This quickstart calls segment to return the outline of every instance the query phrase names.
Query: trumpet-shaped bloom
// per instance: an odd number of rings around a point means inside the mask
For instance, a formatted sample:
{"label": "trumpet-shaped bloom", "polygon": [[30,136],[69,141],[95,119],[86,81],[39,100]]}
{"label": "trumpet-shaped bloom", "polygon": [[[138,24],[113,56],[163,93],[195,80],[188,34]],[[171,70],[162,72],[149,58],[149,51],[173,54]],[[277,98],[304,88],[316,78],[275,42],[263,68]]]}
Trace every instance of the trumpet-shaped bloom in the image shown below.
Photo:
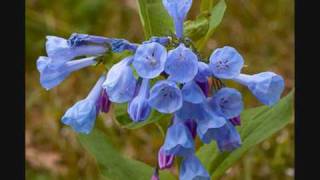
{"label": "trumpet-shaped bloom", "polygon": [[160,44],[155,42],[150,42],[152,43],[147,43],[143,44],[138,47],[134,56],[133,65],[135,68],[140,77],[151,79],[157,77],[164,69],[167,56],[167,53],[165,47]]}
{"label": "trumpet-shaped bloom", "polygon": [[168,54],[167,61],[165,67],[165,72],[169,75],[169,79],[176,82],[183,83],[193,80],[196,75],[198,71],[198,58],[196,54],[192,52],[192,50],[186,47],[185,46],[185,45],[181,43],[178,47],[174,49],[169,51]]}
{"label": "trumpet-shaped bloom", "polygon": [[131,60],[132,62],[132,58],[131,56],[126,58],[114,65],[112,67],[108,72],[106,80],[103,84],[103,87],[106,91],[109,97],[110,101],[117,103],[122,103],[130,101],[133,98],[137,81],[133,74],[133,72],[130,66]]}
{"label": "trumpet-shaped bloom", "polygon": [[191,134],[188,128],[182,123],[175,123],[168,128],[166,136],[165,141],[162,147],[165,153],[169,155],[173,155],[186,157],[187,156],[193,153],[194,153],[194,142]]}
{"label": "trumpet-shaped bloom", "polygon": [[91,45],[93,44],[88,45],[82,44],[84,45],[75,46],[71,46],[66,39],[54,36],[47,36],[46,46],[46,50],[49,58],[55,62],[51,65],[57,68],[61,66],[66,62],[76,57],[81,56],[87,55],[94,56],[100,55],[106,52],[107,48],[106,46],[100,45]]}
{"label": "trumpet-shaped bloom", "polygon": [[191,155],[185,158],[184,158],[181,164],[180,171],[179,179],[182,180],[210,180],[210,177],[208,173],[199,160],[195,155]]}
{"label": "trumpet-shaped bloom", "polygon": [[198,63],[198,72],[196,76],[195,77],[195,81],[200,82],[205,82],[209,79],[207,78],[212,75],[212,71],[211,73],[209,66],[205,63],[200,61]]}
{"label": "trumpet-shaped bloom", "polygon": [[179,119],[184,119],[182,120],[188,119],[192,119],[197,121],[208,120],[213,120],[218,124],[222,124],[222,126],[225,122],[225,119],[223,118],[217,118],[220,116],[216,115],[216,114],[212,108],[210,108],[206,100],[202,103],[198,104],[190,103],[184,100],[183,105],[175,114]]}
{"label": "trumpet-shaped bloom", "polygon": [[190,81],[186,83],[185,83],[181,91],[182,92],[183,100],[192,103],[197,104],[201,103],[206,100],[206,97],[202,90],[195,81]]}
{"label": "trumpet-shaped bloom", "polygon": [[211,55],[210,58],[210,62],[209,66],[214,76],[223,79],[231,79],[239,75],[244,63],[244,61],[242,57],[237,51],[237,50],[232,47],[228,46],[224,46],[226,47],[216,49]]}
{"label": "trumpet-shaped bloom", "polygon": [[282,77],[272,72],[263,72],[261,73],[256,74],[252,75],[249,75],[241,74],[233,79],[234,80],[248,87],[250,91],[254,94],[259,101],[266,105],[271,106],[278,102],[282,93],[284,89],[284,81]]}
{"label": "trumpet-shaped bloom", "polygon": [[165,153],[162,147],[161,147],[158,153],[158,163],[159,167],[162,171],[162,169],[167,169],[172,167],[174,160],[175,156],[174,155],[170,155]]}
{"label": "trumpet-shaped bloom", "polygon": [[64,115],[61,120],[64,124],[71,126],[74,130],[80,133],[84,133],[86,134],[90,133],[94,125],[96,117],[99,111],[99,107],[97,105],[97,101],[98,101],[101,94],[102,88],[102,84],[106,77],[102,76],[101,76],[89,94],[85,99],[81,100],[68,109]]}
{"label": "trumpet-shaped bloom", "polygon": [[197,133],[202,142],[208,144],[215,138],[215,133],[219,127],[220,128],[223,127],[226,123],[226,119],[213,113],[213,115],[212,119],[202,119],[197,121]]}
{"label": "trumpet-shaped bloom", "polygon": [[216,92],[209,100],[210,107],[216,110],[217,113],[227,119],[230,119],[237,116],[242,112],[243,108],[242,96],[241,96],[240,92],[235,89],[231,88],[222,88]]}
{"label": "trumpet-shaped bloom", "polygon": [[132,120],[136,122],[142,121],[147,119],[151,112],[151,108],[148,103],[149,91],[150,87],[149,83],[149,79],[143,79],[142,82],[141,87],[140,85],[139,91],[135,97],[129,102],[128,107],[128,113]]}
{"label": "trumpet-shaped bloom", "polygon": [[130,42],[124,39],[110,38],[98,36],[83,34],[73,33],[68,40],[69,45],[73,47],[78,47],[84,45],[99,45],[108,46],[111,48],[112,52],[118,53],[122,52],[126,50],[133,51],[133,52],[137,49],[138,45]]}
{"label": "trumpet-shaped bloom", "polygon": [[162,0],[162,2],[165,8],[168,12],[171,17],[173,18],[175,26],[176,34],[178,38],[182,38],[183,36],[183,23],[189,10],[190,10],[192,4],[192,0]]}
{"label": "trumpet-shaped bloom", "polygon": [[228,152],[232,151],[237,148],[241,146],[241,139],[239,134],[236,129],[231,123],[232,122],[227,122],[223,127],[216,129],[215,130],[214,134],[218,147],[221,152],[228,151]]}
{"label": "trumpet-shaped bloom", "polygon": [[37,61],[37,68],[40,73],[40,82],[43,87],[47,90],[48,90],[56,86],[61,83],[64,79],[68,77],[71,72],[82,69],[83,68],[91,65],[95,63],[95,57],[84,58],[79,60],[75,60],[67,62],[58,68],[57,68],[53,65],[57,62],[56,61],[52,61],[52,59],[48,57],[40,56]]}
{"label": "trumpet-shaped bloom", "polygon": [[150,106],[154,108],[158,111],[162,113],[172,113],[176,111],[181,108],[182,104],[182,94],[180,90],[175,83],[167,80],[161,80],[163,81],[159,81],[151,88],[150,92],[150,96],[148,100]]}

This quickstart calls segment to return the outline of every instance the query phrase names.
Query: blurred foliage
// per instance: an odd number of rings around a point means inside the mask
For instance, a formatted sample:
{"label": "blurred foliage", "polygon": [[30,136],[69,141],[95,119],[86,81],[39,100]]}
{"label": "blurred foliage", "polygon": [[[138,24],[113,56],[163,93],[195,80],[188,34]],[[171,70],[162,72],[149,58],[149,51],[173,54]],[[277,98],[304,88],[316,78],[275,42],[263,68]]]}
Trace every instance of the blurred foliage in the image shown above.
{"label": "blurred foliage", "polygon": [[[60,85],[50,91],[44,90],[39,83],[39,75],[36,70],[35,63],[38,56],[45,55],[44,45],[46,35],[52,35],[68,37],[74,32],[124,38],[134,42],[140,42],[144,40],[144,35],[135,0],[66,0],[62,1],[34,0],[26,0],[26,92],[26,179],[38,180],[53,179],[99,179],[99,171],[95,164],[95,161],[76,140],[76,134],[69,128],[60,124],[60,118],[68,107],[87,95],[100,74],[104,71],[103,67],[90,67],[74,73]],[[294,39],[293,35],[294,19],[294,5],[292,0],[271,0],[267,1],[251,0],[239,0],[235,1],[227,1],[227,9],[220,25],[210,39],[203,51],[204,56],[209,56],[213,49],[226,45],[231,45],[237,48],[245,59],[246,68],[242,71],[249,74],[269,70],[280,74],[285,78],[286,84],[285,95],[294,85]],[[294,121],[272,137],[249,151],[238,163],[228,170],[226,175],[220,179],[227,180],[240,179],[247,180],[256,179],[267,180],[291,180],[294,176]],[[157,149],[161,146],[163,139],[157,125],[151,124],[139,129],[130,130],[122,128],[113,120],[112,114],[101,114],[96,123],[97,128],[103,130],[115,147],[128,157],[143,161],[152,166],[156,164]],[[227,84],[240,90],[243,94],[246,108],[261,105],[245,88],[229,81]],[[200,1],[194,0],[188,19],[196,19],[200,8]],[[160,126],[167,126],[169,121],[159,121]],[[177,174],[177,168],[172,168],[173,173]]]}

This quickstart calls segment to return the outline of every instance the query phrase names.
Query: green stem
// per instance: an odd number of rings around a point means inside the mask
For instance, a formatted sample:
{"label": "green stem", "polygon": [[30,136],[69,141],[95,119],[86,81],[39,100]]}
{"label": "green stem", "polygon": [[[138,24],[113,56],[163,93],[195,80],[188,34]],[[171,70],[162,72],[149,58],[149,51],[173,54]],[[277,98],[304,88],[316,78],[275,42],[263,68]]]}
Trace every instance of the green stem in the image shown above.
{"label": "green stem", "polygon": [[163,129],[161,125],[157,122],[155,123],[154,123],[160,132],[163,138],[164,136],[165,138],[165,134]]}

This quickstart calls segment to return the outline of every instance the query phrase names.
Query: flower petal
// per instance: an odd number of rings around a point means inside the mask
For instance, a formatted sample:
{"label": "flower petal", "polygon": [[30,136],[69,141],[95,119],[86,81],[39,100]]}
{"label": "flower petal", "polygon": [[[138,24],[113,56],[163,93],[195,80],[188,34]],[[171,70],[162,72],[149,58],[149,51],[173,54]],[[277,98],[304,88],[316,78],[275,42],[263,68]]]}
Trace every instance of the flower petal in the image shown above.
{"label": "flower petal", "polygon": [[151,88],[150,92],[150,96],[148,101],[150,106],[162,113],[172,113],[176,111],[181,108],[182,104],[182,95],[180,90],[175,83],[167,80],[161,80],[163,81],[159,81]]}
{"label": "flower petal", "polygon": [[184,180],[210,180],[210,177],[208,173],[197,157],[195,155],[191,155],[185,158],[184,158],[181,164],[180,171],[179,179]]}
{"label": "flower petal", "polygon": [[215,109],[218,114],[226,118],[226,119],[230,119],[235,117],[238,116],[242,112],[243,108],[242,96],[241,96],[240,92],[235,89],[231,88],[221,88],[214,94],[212,98],[209,98],[209,104],[211,108]]}
{"label": "flower petal", "polygon": [[186,156],[191,155],[194,151],[194,142],[191,134],[188,128],[182,123],[177,123],[172,125],[168,128],[164,144],[162,146],[165,153],[169,155]]}
{"label": "flower petal", "polygon": [[106,81],[103,84],[103,86],[109,96],[110,101],[117,103],[122,103],[130,101],[133,98],[137,80],[136,79],[133,74],[133,72],[129,64],[131,63],[132,57],[127,57],[118,63],[112,66],[107,75]]}
{"label": "flower petal", "polygon": [[166,58],[167,58],[167,53],[165,47],[164,48],[161,44],[154,42],[150,43],[143,44],[138,47],[134,56],[133,65],[139,75],[140,76],[144,78],[149,78],[149,79],[157,77],[164,70]]}
{"label": "flower petal", "polygon": [[228,46],[224,46],[226,47],[216,49],[211,55],[210,58],[210,63],[209,65],[212,72],[214,76],[223,79],[231,79],[239,75],[244,63],[244,61],[242,57],[237,51],[237,50],[232,47]]}
{"label": "flower petal", "polygon": [[202,90],[194,81],[191,81],[185,84],[184,85],[181,91],[182,91],[182,93],[184,101],[190,102],[196,104],[202,103],[202,102],[206,100],[206,96],[204,94]]}
{"label": "flower petal", "polygon": [[165,72],[169,75],[168,79],[177,82],[181,83],[185,83],[190,81],[193,80],[196,75],[198,71],[198,57],[193,53],[191,49],[185,47],[184,44],[180,44],[177,48],[169,51],[166,64],[165,67]]}

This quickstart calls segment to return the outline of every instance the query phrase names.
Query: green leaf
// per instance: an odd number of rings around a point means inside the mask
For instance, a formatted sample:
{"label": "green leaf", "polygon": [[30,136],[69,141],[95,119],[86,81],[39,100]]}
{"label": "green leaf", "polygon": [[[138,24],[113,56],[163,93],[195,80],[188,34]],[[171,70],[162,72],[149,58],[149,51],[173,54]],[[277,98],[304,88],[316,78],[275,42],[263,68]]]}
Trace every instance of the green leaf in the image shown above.
{"label": "green leaf", "polygon": [[[147,165],[142,162],[136,160],[130,159],[121,155],[117,150],[112,147],[104,133],[95,128],[89,135],[79,134],[78,138],[80,142],[96,160],[100,170],[101,174],[110,180],[126,180],[130,179],[145,180],[150,180],[153,173],[153,168]],[[160,179],[168,180],[175,179],[174,176],[167,172],[161,171],[160,174]]]}
{"label": "green leaf", "polygon": [[184,23],[184,34],[185,36],[190,38],[194,41],[196,41],[200,39],[204,36],[205,36],[209,28],[209,25],[208,18],[204,16],[198,16],[196,20],[192,21],[189,20]]}
{"label": "green leaf", "polygon": [[210,12],[209,25],[209,29],[207,33],[204,38],[203,38],[197,43],[197,47],[198,47],[200,51],[204,46],[208,40],[212,35],[218,26],[221,22],[224,15],[226,9],[226,5],[225,0],[220,0],[212,9]]}
{"label": "green leaf", "polygon": [[152,36],[163,36],[168,35],[172,32],[174,32],[172,19],[164,8],[162,4],[162,0],[138,0],[139,13],[142,24],[144,29],[145,35],[147,39],[151,37]]}
{"label": "green leaf", "polygon": [[293,112],[293,100],[294,90],[292,90],[287,96],[281,99],[279,103],[278,103],[272,107],[263,106],[256,108],[254,108],[244,111],[241,115],[242,126],[238,129],[242,140],[242,146],[234,151],[229,153],[228,152],[222,153],[218,151],[215,143],[213,142],[208,145],[204,145],[196,152],[201,161],[207,169],[209,169],[210,174],[212,174],[212,179],[217,179],[223,175],[226,170],[230,167],[246,153],[249,149],[265,140],[278,131],[284,127],[292,120]]}
{"label": "green leaf", "polygon": [[213,5],[213,0],[201,0],[200,8],[200,12],[202,12],[207,11],[211,9]]}

